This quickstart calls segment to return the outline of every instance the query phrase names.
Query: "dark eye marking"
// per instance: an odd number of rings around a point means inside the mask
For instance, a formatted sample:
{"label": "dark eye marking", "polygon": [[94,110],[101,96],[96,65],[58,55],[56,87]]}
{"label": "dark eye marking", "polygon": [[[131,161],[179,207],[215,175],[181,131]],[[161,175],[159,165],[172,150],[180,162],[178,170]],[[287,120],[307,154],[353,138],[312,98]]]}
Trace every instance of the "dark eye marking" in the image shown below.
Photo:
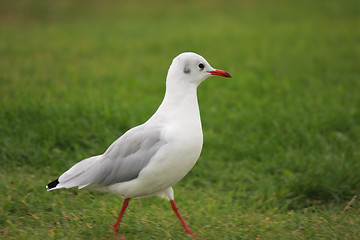
{"label": "dark eye marking", "polygon": [[184,73],[189,74],[191,72],[190,68],[185,67],[184,69]]}
{"label": "dark eye marking", "polygon": [[204,65],[205,64],[201,63],[197,66],[202,70],[204,69]]}

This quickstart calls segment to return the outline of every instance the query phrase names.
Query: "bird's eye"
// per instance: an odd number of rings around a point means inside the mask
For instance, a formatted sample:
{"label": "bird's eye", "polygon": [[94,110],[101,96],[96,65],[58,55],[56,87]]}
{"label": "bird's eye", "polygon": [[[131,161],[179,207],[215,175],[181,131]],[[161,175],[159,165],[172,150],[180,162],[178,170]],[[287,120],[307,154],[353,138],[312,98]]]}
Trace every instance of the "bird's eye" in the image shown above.
{"label": "bird's eye", "polygon": [[201,63],[197,66],[202,70],[204,69],[204,65],[205,64]]}

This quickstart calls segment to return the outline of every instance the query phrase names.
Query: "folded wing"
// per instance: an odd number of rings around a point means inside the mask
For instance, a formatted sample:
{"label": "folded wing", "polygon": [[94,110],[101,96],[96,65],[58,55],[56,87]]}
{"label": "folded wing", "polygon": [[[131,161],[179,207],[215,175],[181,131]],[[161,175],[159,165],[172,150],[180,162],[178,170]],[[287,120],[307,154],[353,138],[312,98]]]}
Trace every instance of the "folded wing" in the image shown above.
{"label": "folded wing", "polygon": [[162,147],[167,143],[161,140],[161,129],[158,127],[148,127],[145,125],[141,125],[130,130],[114,142],[106,151],[103,155],[95,156],[82,160],[64,173],[56,180],[47,185],[47,190],[76,187],[81,188],[94,184],[101,186],[108,186],[117,183],[125,182],[137,178],[142,169],[148,165],[151,159],[161,147]]}

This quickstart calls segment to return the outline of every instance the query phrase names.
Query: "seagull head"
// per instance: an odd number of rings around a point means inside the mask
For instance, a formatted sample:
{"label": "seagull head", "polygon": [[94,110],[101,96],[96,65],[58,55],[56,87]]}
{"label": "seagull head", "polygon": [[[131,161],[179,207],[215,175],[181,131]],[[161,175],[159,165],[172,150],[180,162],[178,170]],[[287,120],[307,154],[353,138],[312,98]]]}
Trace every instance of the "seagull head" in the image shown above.
{"label": "seagull head", "polygon": [[230,74],[222,70],[215,69],[201,56],[195,53],[190,52],[186,52],[180,54],[174,58],[168,72],[168,79],[177,79],[198,85],[207,78],[214,75],[219,76],[232,78]]}

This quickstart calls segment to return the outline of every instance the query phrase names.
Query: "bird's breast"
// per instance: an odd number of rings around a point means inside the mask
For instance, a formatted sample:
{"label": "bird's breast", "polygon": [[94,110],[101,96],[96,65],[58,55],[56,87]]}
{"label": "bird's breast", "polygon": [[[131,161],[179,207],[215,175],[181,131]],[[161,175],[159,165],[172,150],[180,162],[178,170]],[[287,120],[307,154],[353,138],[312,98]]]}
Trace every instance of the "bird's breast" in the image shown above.
{"label": "bird's breast", "polygon": [[151,160],[148,166],[140,173],[139,177],[142,181],[146,179],[147,185],[153,188],[163,189],[172,186],[182,179],[192,168],[195,164],[199,157],[202,149],[203,137],[200,123],[196,124],[186,126],[188,127],[180,126],[183,124],[168,124],[162,131],[162,138],[166,143],[156,154]]}

